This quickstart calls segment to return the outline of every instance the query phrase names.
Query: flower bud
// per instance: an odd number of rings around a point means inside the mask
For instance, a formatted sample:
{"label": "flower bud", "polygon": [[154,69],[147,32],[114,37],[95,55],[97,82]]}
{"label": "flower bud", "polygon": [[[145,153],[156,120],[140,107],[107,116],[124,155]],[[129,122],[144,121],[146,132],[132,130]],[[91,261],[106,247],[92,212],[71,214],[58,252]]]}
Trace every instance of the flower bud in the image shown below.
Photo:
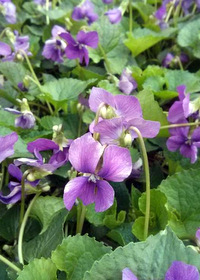
{"label": "flower bud", "polygon": [[17,53],[17,55],[15,57],[17,61],[23,61],[24,59],[23,55],[22,55],[19,53]]}
{"label": "flower bud", "polygon": [[37,168],[33,168],[32,170],[31,168],[29,175],[28,173],[27,179],[28,181],[33,182],[39,179],[43,179],[42,178],[47,176],[48,175],[52,174],[52,172]]}

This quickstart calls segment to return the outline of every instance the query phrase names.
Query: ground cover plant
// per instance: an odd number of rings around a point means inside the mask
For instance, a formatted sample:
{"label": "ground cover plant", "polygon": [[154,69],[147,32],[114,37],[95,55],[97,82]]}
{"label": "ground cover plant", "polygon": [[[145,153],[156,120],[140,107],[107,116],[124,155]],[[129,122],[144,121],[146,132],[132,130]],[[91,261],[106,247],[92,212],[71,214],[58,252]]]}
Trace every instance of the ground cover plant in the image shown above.
{"label": "ground cover plant", "polygon": [[178,280],[200,280],[200,163],[199,155],[200,141],[200,32],[200,0],[85,0],[81,1],[73,0],[0,0],[0,192],[0,280],[7,280],[94,280]]}

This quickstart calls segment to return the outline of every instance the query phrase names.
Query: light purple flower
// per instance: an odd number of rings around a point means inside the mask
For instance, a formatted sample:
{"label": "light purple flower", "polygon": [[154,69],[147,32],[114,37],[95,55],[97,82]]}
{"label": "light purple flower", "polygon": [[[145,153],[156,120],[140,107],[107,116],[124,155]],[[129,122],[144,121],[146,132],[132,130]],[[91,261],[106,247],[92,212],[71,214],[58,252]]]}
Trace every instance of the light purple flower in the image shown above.
{"label": "light purple flower", "polygon": [[199,274],[198,270],[195,266],[183,263],[184,262],[178,261],[174,261],[171,265],[166,273],[165,278],[165,280],[199,280],[200,275]]}
{"label": "light purple flower", "polygon": [[108,18],[111,24],[116,24],[120,22],[122,18],[122,12],[120,8],[116,8],[112,9],[106,12],[104,15],[108,16]]}
{"label": "light purple flower", "polygon": [[0,3],[1,6],[2,4],[2,12],[5,17],[5,18],[8,23],[15,24],[16,22],[16,6],[10,1],[3,1],[1,0]]}
{"label": "light purple flower", "polygon": [[170,133],[171,135],[167,141],[166,145],[167,145],[168,150],[172,151],[173,152],[179,149],[181,154],[185,157],[190,159],[193,164],[197,159],[198,148],[200,147],[200,127],[199,127],[193,130],[195,131],[190,132],[190,128],[188,127],[179,127],[181,128],[176,128],[170,129]]}
{"label": "light purple flower", "polygon": [[82,20],[82,19],[86,18],[88,22],[89,25],[97,20],[98,20],[98,16],[94,11],[94,6],[91,1],[87,0],[85,0],[82,4],[74,8],[73,12],[72,13],[72,19],[76,21]]}
{"label": "light purple flower", "polygon": [[126,69],[124,70],[123,70],[122,74],[121,74],[118,86],[120,90],[121,91],[126,94],[130,94],[131,92],[137,88],[137,82],[133,79],[132,74],[131,72]]}
{"label": "light purple flower", "polygon": [[10,156],[14,154],[14,144],[18,141],[18,137],[17,133],[14,132],[10,134],[5,136],[0,136],[0,163],[5,159]]}
{"label": "light purple flower", "polygon": [[138,280],[138,279],[132,272],[129,268],[124,268],[122,271],[122,280]]}
{"label": "light purple flower", "polygon": [[95,31],[88,32],[80,31],[79,31],[77,35],[77,41],[72,37],[70,33],[63,33],[59,36],[62,38],[67,41],[67,46],[65,50],[66,55],[68,59],[79,59],[79,60],[81,64],[85,62],[86,65],[90,64],[89,63],[89,58],[88,51],[86,47],[97,48],[99,39],[98,37],[98,33]]}
{"label": "light purple flower", "polygon": [[57,25],[56,25],[52,28],[51,35],[52,33],[52,38],[46,41],[44,46],[42,54],[45,58],[50,59],[59,63],[63,62],[63,57],[65,53],[66,43],[58,36],[62,33],[65,33],[66,31],[65,29]]}
{"label": "light purple flower", "polygon": [[42,6],[46,4],[46,0],[34,0],[34,3],[38,5],[42,5]]}
{"label": "light purple flower", "polygon": [[93,87],[90,94],[89,99],[89,104],[90,108],[93,112],[97,112],[101,106],[101,117],[104,118],[122,117],[127,121],[128,121],[135,118],[142,118],[142,110],[138,99],[134,96],[121,95],[117,95],[115,96],[110,93],[104,89],[100,88]]}
{"label": "light purple flower", "polygon": [[[14,180],[9,182],[8,188],[10,189],[10,193],[8,195],[4,196],[2,192],[0,192],[0,202],[7,204],[15,203],[21,199],[21,183],[23,175],[23,174],[19,168],[13,164],[10,164],[8,167],[8,171],[11,176],[12,176]],[[25,180],[25,188],[26,190],[26,186],[30,185],[31,187],[35,187],[39,182],[38,180],[34,182],[30,182],[27,180]]]}
{"label": "light purple flower", "polygon": [[[114,191],[110,184],[105,180],[116,182],[120,182],[127,178],[131,174],[132,166],[131,157],[128,149],[123,148],[111,145],[106,148],[92,138],[91,134],[87,133],[81,137],[74,140],[69,149],[69,159],[73,167],[79,172],[83,173],[83,175],[73,179],[66,184],[64,192],[64,202],[67,209],[70,210],[73,206],[77,198],[81,199],[84,205],[95,203],[95,209],[98,213],[104,211],[113,205],[114,197]],[[88,151],[90,151],[90,157],[88,157]]]}
{"label": "light purple flower", "polygon": [[10,56],[12,54],[12,50],[10,46],[7,44],[3,42],[0,42],[0,56],[2,56],[4,58]]}

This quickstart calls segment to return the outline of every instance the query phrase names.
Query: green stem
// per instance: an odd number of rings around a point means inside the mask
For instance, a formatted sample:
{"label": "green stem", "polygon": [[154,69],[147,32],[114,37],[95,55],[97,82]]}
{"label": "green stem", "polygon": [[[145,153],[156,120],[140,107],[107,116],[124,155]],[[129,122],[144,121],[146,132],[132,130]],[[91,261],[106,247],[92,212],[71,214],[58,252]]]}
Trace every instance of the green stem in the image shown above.
{"label": "green stem", "polygon": [[82,123],[82,112],[80,112],[79,117],[78,131],[78,137],[82,136],[81,135]]}
{"label": "green stem", "polygon": [[32,200],[29,205],[25,214],[20,228],[18,240],[18,252],[19,262],[24,265],[23,254],[22,243],[23,245],[23,237],[26,224],[31,210],[34,203],[40,194],[42,192],[38,192]]}
{"label": "green stem", "polygon": [[[49,0],[46,0],[46,11],[48,14],[49,8]],[[46,24],[49,25],[50,21],[49,22],[49,17],[50,16],[46,15]]]}
{"label": "green stem", "polygon": [[180,68],[183,72],[184,70],[184,69],[181,61],[179,56],[177,56],[177,60]]}
{"label": "green stem", "polygon": [[6,166],[4,160],[1,165],[1,179],[0,190],[1,190],[3,186],[4,179],[5,175],[4,177],[5,173],[5,168]]}
{"label": "green stem", "polygon": [[81,235],[82,231],[85,218],[86,210],[86,205],[85,207],[82,203],[81,206],[80,213],[78,213],[77,218],[77,226],[76,231],[77,235],[79,232]]}
{"label": "green stem", "polygon": [[200,125],[200,122],[192,122],[194,123],[189,123],[175,124],[163,126],[160,127],[160,129],[167,129],[181,127],[193,126],[197,126]]}
{"label": "green stem", "polygon": [[132,127],[131,125],[130,129],[134,130],[138,136],[139,143],[141,148],[141,150],[143,157],[143,162],[145,175],[146,183],[146,207],[145,216],[144,233],[144,240],[148,237],[148,233],[150,216],[150,176],[148,160],[147,153],[145,146],[145,144],[142,136],[139,130],[135,127]]}
{"label": "green stem", "polygon": [[12,269],[16,271],[16,272],[20,272],[22,270],[19,268],[11,262],[6,258],[4,256],[0,255],[0,261],[1,261],[7,265]]}
{"label": "green stem", "polygon": [[132,5],[132,0],[129,0],[129,32],[132,33],[133,25],[133,20]]}
{"label": "green stem", "polygon": [[25,181],[29,173],[29,170],[26,170],[23,175],[21,182],[21,201],[20,216],[20,225],[21,225],[23,220],[25,209]]}
{"label": "green stem", "polygon": [[171,3],[171,6],[166,17],[165,22],[167,23],[169,20],[171,15],[174,8],[174,3]]}
{"label": "green stem", "polygon": [[106,69],[108,73],[112,73],[112,71],[108,60],[105,52],[103,48],[100,43],[98,45],[104,59],[105,63],[105,65],[107,69]]}

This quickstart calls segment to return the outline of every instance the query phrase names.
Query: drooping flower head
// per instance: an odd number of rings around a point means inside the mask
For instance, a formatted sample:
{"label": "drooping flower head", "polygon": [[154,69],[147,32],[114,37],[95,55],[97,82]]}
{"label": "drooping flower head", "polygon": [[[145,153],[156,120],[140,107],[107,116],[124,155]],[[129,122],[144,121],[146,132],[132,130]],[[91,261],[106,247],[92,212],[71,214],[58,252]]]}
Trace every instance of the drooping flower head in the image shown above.
{"label": "drooping flower head", "polygon": [[126,94],[130,94],[131,92],[137,88],[137,82],[133,79],[132,74],[132,72],[127,69],[124,69],[120,77],[119,83],[118,86],[120,90],[121,91]]}
{"label": "drooping flower head", "polygon": [[5,136],[0,136],[0,163],[5,159],[10,156],[14,154],[14,144],[18,141],[18,137],[17,133],[14,132],[10,134]]}
{"label": "drooping flower head", "polygon": [[120,22],[122,18],[122,12],[120,8],[116,8],[112,9],[106,12],[105,15],[109,17],[108,18],[111,24],[116,24]]}
{"label": "drooping flower head", "polygon": [[11,24],[15,24],[16,22],[16,16],[17,18],[16,11],[16,6],[10,1],[12,0],[0,0],[0,10],[1,12],[4,16],[7,22]]}
{"label": "drooping flower head", "polygon": [[52,33],[52,38],[46,41],[44,46],[42,54],[46,59],[50,59],[59,63],[63,62],[63,57],[65,53],[66,44],[64,40],[63,40],[58,36],[62,33],[65,33],[66,31],[65,29],[57,25],[56,25],[52,28],[51,35]]}
{"label": "drooping flower head", "polygon": [[72,19],[76,21],[78,21],[86,18],[88,22],[88,24],[92,24],[94,21],[98,20],[98,16],[94,11],[94,6],[91,1],[87,0],[86,0],[78,6],[74,8],[73,12],[72,13]]}
{"label": "drooping flower head", "polygon": [[70,33],[62,33],[61,32],[60,37],[67,41],[67,46],[65,50],[66,55],[68,59],[79,59],[80,63],[85,63],[87,66],[89,63],[89,57],[87,47],[96,48],[97,48],[99,39],[98,38],[98,33],[95,31],[93,31],[89,32],[79,31],[76,38],[78,40],[77,41],[72,37]]}
{"label": "drooping flower head", "polygon": [[[111,145],[106,148],[93,138],[91,134],[87,133],[81,137],[74,140],[69,149],[69,160],[76,171],[83,173],[82,176],[70,180],[65,187],[64,194],[64,202],[67,209],[70,210],[74,204],[76,199],[80,198],[85,206],[95,202],[95,209],[98,213],[106,210],[113,205],[114,197],[114,192],[112,186],[106,181],[120,182],[127,178],[131,172],[132,168],[131,156],[128,149],[122,148],[117,146]],[[88,157],[88,151],[90,151],[90,157]]]}

